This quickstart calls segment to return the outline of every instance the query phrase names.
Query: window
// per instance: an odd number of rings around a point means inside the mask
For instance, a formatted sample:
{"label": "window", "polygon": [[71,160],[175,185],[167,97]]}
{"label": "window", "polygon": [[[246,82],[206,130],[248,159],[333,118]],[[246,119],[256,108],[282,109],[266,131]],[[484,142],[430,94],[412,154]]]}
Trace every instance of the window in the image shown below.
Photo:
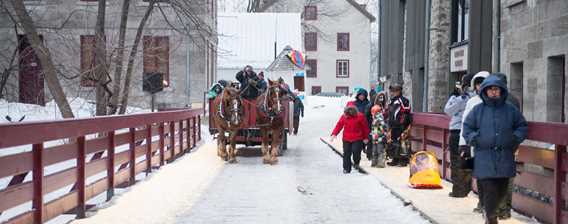
{"label": "window", "polygon": [[337,33],[337,51],[349,51],[350,49],[350,34],[348,33]]}
{"label": "window", "polygon": [[349,78],[349,60],[337,60],[336,63],[336,77],[339,78]]}
{"label": "window", "polygon": [[163,86],[169,86],[169,36],[144,36],[143,43],[143,73],[157,72],[163,74],[165,85]]}
{"label": "window", "polygon": [[565,71],[566,61],[564,55],[557,56],[548,57],[547,73],[547,77],[548,87],[546,91],[547,99],[547,121],[552,122],[566,122],[565,113],[565,82],[566,78]]}
{"label": "window", "polygon": [[336,92],[339,93],[343,94],[344,95],[348,95],[349,93],[349,87],[345,86],[337,86],[336,88]]}
{"label": "window", "polygon": [[307,59],[305,63],[306,63],[307,66],[306,75],[309,78],[316,78],[317,76],[317,59]]}
{"label": "window", "polygon": [[511,65],[510,72],[511,70],[509,89],[511,94],[519,100],[520,106],[519,110],[523,111],[523,92],[524,86],[523,82],[524,78],[523,67],[523,62],[518,62],[516,63],[511,63]]}
{"label": "window", "polygon": [[96,79],[95,78],[94,68],[95,62],[95,35],[80,35],[80,58],[81,86],[86,87],[94,87]]}
{"label": "window", "polygon": [[452,16],[453,16],[452,20],[453,26],[452,31],[453,29],[452,40],[454,42],[461,42],[465,41],[469,39],[469,24],[470,4],[471,0],[453,0],[452,11],[453,11]]}
{"label": "window", "polygon": [[312,95],[316,95],[320,93],[321,93],[321,86],[312,86],[311,89],[311,93]]}
{"label": "window", "polygon": [[304,44],[306,51],[317,51],[317,33],[313,32],[306,32],[304,35]]}
{"label": "window", "polygon": [[304,9],[304,19],[307,20],[317,20],[317,6],[305,6]]}

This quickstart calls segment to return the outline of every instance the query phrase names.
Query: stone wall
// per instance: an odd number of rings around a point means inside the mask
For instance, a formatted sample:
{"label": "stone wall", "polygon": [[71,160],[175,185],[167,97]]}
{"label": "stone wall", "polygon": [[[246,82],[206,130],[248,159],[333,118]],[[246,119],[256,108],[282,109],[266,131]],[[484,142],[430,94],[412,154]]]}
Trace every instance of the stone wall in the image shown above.
{"label": "stone wall", "polygon": [[[533,0],[529,1],[503,1],[501,8],[502,12],[501,25],[502,33],[501,70],[509,76],[509,85],[513,90],[514,95],[522,100],[522,110],[528,120],[537,121],[560,121],[562,110],[562,85],[566,88],[566,82],[562,83],[561,73],[563,68],[565,74],[568,70],[566,64],[568,53],[568,0]],[[568,97],[564,97],[566,106],[568,104]],[[564,112],[568,112],[565,105]]]}
{"label": "stone wall", "polygon": [[431,19],[429,56],[428,85],[428,112],[443,112],[443,108],[447,100],[449,93],[449,56],[451,11],[451,1],[443,0],[432,0],[431,5]]}

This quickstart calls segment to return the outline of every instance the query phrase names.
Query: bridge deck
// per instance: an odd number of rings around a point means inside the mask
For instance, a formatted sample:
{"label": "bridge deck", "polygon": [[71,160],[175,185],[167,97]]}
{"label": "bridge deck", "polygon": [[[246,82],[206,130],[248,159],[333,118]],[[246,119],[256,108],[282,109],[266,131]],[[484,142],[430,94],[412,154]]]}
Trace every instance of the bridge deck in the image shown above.
{"label": "bridge deck", "polygon": [[[451,190],[452,184],[447,181],[443,181],[443,189],[435,190],[421,190],[413,189],[408,186],[409,167],[389,167],[381,169],[370,167],[370,163],[362,153],[361,167],[371,175],[377,177],[384,186],[390,189],[398,197],[405,201],[410,203],[432,222],[442,224],[454,224],[459,219],[459,223],[468,224],[475,224],[484,223],[482,215],[473,212],[473,208],[477,205],[478,198],[476,194],[472,193],[466,198],[451,198],[448,195]],[[513,216],[510,220],[500,221],[500,223],[510,224],[525,223],[538,223],[527,217],[514,212]],[[338,152],[342,154],[341,140],[336,140],[330,143],[328,138],[322,138],[323,141],[327,143]]]}

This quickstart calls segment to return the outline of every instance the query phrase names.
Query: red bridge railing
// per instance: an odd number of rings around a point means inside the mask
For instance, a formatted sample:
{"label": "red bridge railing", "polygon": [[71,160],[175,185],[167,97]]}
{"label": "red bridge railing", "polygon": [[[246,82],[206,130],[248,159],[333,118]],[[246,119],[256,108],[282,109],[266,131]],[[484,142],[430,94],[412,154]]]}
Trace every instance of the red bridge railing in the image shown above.
{"label": "red bridge railing", "polygon": [[[529,131],[527,140],[536,144],[524,144],[520,146],[516,157],[518,174],[514,179],[513,208],[524,214],[535,217],[542,222],[555,224],[568,223],[568,211],[567,207],[568,185],[566,178],[568,167],[568,154],[565,149],[568,144],[568,124],[537,122],[529,122]],[[415,113],[412,134],[412,147],[414,151],[425,150],[435,152],[442,166],[441,174],[444,178],[449,180],[451,175],[449,149],[449,133],[448,126],[450,118],[444,114],[421,113]],[[545,147],[541,145],[549,145],[552,147]]]}
{"label": "red bridge railing", "polygon": [[[41,122],[32,122],[0,125],[0,156],[16,147],[16,153],[0,157],[0,180],[9,180],[8,186],[0,190],[0,213],[15,209],[23,210],[8,220],[4,220],[5,223],[43,223],[65,213],[75,213],[79,219],[85,216],[85,211],[93,205],[86,204],[88,200],[106,192],[106,201],[113,197],[115,188],[124,187],[135,184],[137,174],[144,172],[148,175],[152,170],[176,159],[194,147],[201,138],[200,117],[203,113],[203,109],[180,110],[141,114]],[[32,176],[31,180],[25,179],[28,174]],[[32,207],[26,207],[31,202]]]}

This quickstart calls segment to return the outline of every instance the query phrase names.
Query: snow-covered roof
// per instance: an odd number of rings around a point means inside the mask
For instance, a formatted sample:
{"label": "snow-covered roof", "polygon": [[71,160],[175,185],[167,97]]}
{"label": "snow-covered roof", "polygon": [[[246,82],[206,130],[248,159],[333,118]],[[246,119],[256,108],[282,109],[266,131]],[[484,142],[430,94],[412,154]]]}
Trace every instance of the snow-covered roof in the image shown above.
{"label": "snow-covered roof", "polygon": [[[251,65],[255,68],[263,69],[269,66],[273,62],[275,54],[275,50],[279,51],[288,45],[296,49],[303,49],[301,34],[301,19],[299,13],[221,13],[218,18],[219,48],[218,57],[218,66],[221,68],[241,68],[247,65]],[[273,44],[277,43],[276,50]]]}
{"label": "snow-covered roof", "polygon": [[296,67],[288,57],[287,55],[293,50],[290,46],[286,46],[280,53],[274,61],[268,66],[266,70],[269,71],[278,71],[299,70],[304,70]]}

